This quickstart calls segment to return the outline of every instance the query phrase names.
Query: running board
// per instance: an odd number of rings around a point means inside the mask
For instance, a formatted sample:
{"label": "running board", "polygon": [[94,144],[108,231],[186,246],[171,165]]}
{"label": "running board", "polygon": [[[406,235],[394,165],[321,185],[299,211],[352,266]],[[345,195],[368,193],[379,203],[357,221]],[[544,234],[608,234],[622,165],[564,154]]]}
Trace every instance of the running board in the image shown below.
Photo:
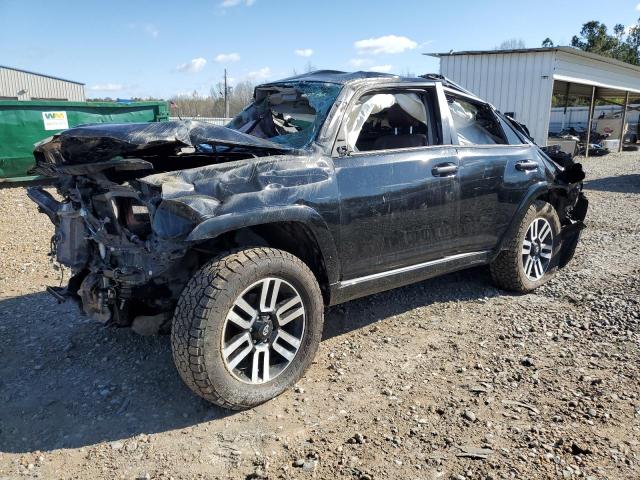
{"label": "running board", "polygon": [[483,251],[479,252],[472,252],[454,255],[430,261],[394,269],[348,280],[342,281],[331,286],[331,301],[332,305],[414,283],[448,273],[488,263],[491,257],[491,251]]}

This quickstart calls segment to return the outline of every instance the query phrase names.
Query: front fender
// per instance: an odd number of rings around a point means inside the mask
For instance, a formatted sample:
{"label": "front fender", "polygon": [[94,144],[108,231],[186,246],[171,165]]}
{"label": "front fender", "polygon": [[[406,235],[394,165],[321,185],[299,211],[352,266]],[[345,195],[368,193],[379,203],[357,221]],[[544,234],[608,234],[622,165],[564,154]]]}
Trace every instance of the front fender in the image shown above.
{"label": "front fender", "polygon": [[329,283],[337,282],[339,278],[339,265],[337,249],[332,235],[325,221],[317,211],[307,205],[294,205],[290,206],[268,207],[261,209],[224,214],[206,219],[194,228],[186,238],[187,242],[197,242],[215,238],[225,233],[242,228],[278,222],[296,222],[304,224],[312,233],[323,256]]}

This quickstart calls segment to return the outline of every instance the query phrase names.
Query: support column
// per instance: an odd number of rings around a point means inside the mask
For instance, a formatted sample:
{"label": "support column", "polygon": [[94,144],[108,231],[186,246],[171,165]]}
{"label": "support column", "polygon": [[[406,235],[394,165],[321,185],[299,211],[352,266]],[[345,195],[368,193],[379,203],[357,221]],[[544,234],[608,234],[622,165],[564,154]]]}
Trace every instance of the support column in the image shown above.
{"label": "support column", "polygon": [[566,117],[568,109],[569,99],[570,88],[571,84],[568,82],[566,82],[565,97],[565,101],[563,113],[563,117],[561,130],[564,130],[566,121]]}
{"label": "support column", "polygon": [[590,106],[588,114],[588,120],[586,141],[585,150],[585,158],[588,158],[589,152],[589,145],[590,145],[593,116],[595,104],[596,88],[597,87],[593,86],[591,95]]}
{"label": "support column", "polygon": [[623,147],[623,141],[625,132],[625,128],[629,98],[629,91],[626,91],[624,104],[624,108],[622,116],[621,134],[620,139],[619,145],[618,152],[621,152]]}

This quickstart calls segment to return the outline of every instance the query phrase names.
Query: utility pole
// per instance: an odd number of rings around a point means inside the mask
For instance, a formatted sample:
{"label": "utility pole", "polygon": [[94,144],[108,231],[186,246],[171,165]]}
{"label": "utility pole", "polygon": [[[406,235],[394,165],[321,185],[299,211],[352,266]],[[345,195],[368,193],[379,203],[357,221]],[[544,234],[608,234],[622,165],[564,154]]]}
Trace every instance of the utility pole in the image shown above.
{"label": "utility pole", "polygon": [[225,67],[224,72],[224,114],[225,118],[229,118],[229,109],[228,94],[229,92],[227,80],[227,70]]}

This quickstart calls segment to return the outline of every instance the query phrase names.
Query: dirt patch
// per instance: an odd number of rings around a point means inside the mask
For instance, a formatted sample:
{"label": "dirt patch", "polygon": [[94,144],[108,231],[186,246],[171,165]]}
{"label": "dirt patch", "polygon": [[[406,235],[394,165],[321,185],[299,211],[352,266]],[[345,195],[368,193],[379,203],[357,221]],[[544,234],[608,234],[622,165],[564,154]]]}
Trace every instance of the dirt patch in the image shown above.
{"label": "dirt patch", "polygon": [[328,309],[325,332],[316,361],[296,388],[249,412],[231,413],[200,401],[182,383],[173,367],[168,337],[141,337],[126,329],[105,328],[81,315],[70,305],[59,305],[42,291],[46,285],[58,285],[60,272],[53,269],[47,258],[52,227],[19,188],[0,191],[0,478],[360,478],[640,478],[640,186],[640,154],[626,153],[587,160],[587,191],[591,204],[586,230],[573,262],[550,283],[531,295],[511,295],[492,287],[486,268],[465,271]]}

